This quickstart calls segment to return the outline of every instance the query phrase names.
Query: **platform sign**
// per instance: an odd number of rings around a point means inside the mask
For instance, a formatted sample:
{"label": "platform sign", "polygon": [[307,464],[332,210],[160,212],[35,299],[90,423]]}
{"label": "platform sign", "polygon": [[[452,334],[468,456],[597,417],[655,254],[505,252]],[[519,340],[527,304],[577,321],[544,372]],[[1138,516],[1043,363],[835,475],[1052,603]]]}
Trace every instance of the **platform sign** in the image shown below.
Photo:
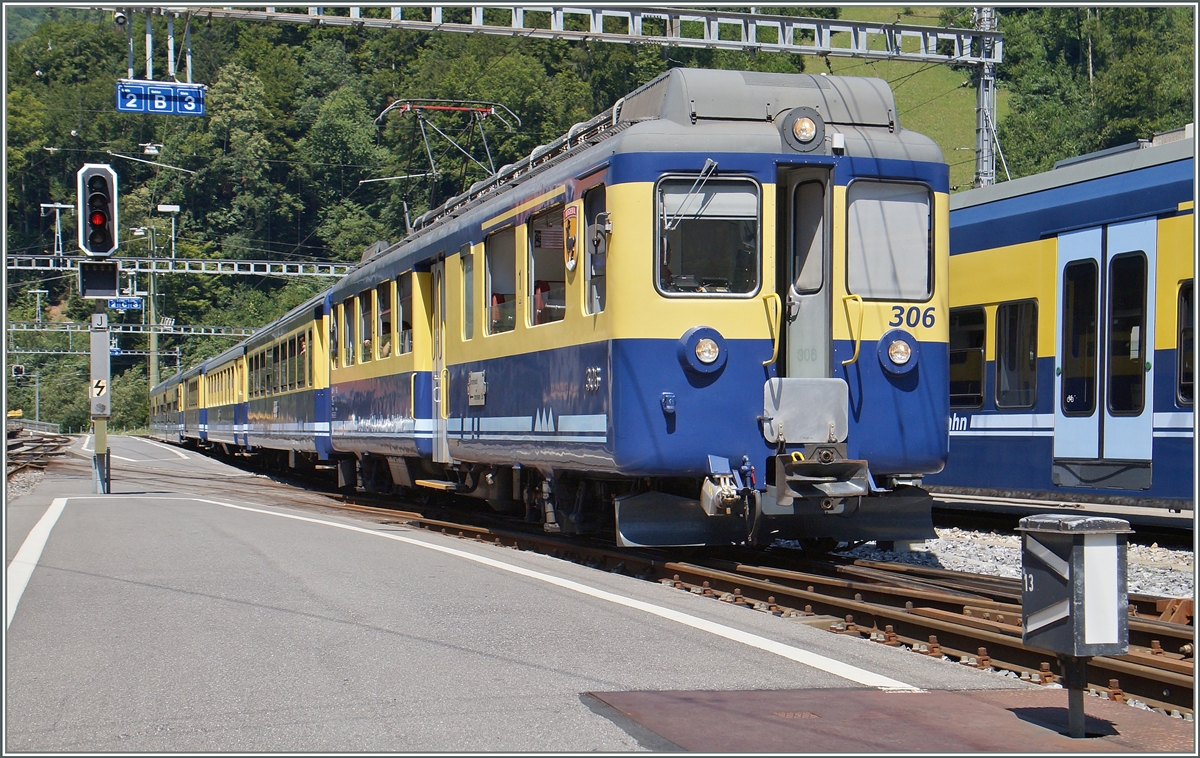
{"label": "platform sign", "polygon": [[110,309],[125,311],[124,310],[142,310],[142,298],[132,297],[134,298],[112,298],[107,300],[107,307]]}
{"label": "platform sign", "polygon": [[119,113],[142,113],[166,115],[184,115],[201,116],[205,115],[204,101],[207,85],[192,83],[164,82],[137,80],[118,80],[116,87],[116,108]]}

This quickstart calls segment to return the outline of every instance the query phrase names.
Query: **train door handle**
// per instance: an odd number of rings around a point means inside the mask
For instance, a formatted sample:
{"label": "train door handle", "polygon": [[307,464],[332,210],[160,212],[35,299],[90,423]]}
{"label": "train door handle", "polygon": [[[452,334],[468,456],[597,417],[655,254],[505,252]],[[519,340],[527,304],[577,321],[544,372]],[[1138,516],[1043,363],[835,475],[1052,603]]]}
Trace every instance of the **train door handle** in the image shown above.
{"label": "train door handle", "polygon": [[[768,310],[768,316],[773,338],[773,350],[771,358],[767,361],[763,362],[763,366],[768,366],[776,362],[778,357],[779,341],[781,328],[780,317],[782,314],[782,302],[778,294],[773,292],[765,294],[764,303]],[[774,314],[771,313],[770,305],[773,301],[774,305]]]}
{"label": "train door handle", "polygon": [[847,312],[847,317],[849,317],[849,309],[848,305],[850,301],[855,301],[858,303],[859,313],[857,336],[851,335],[855,340],[855,347],[853,356],[848,360],[842,362],[843,366],[849,365],[855,363],[858,359],[860,351],[863,323],[864,311],[864,307],[862,299],[859,295],[854,294],[843,296],[843,302]]}

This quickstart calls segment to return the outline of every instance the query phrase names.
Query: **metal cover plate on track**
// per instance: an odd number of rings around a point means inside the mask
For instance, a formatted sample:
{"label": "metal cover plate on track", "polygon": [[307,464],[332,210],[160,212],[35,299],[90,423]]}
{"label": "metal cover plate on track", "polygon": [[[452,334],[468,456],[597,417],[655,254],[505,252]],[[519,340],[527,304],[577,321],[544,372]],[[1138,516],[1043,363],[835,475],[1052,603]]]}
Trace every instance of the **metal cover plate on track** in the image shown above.
{"label": "metal cover plate on track", "polygon": [[889,693],[874,689],[743,691],[597,692],[589,693],[635,723],[687,751],[752,753],[756,752],[855,753],[927,752],[950,754],[969,752],[1194,752],[1193,724],[1096,697],[1085,697],[1086,738],[1074,740],[1067,735],[1068,693],[1064,689],[1029,689]]}

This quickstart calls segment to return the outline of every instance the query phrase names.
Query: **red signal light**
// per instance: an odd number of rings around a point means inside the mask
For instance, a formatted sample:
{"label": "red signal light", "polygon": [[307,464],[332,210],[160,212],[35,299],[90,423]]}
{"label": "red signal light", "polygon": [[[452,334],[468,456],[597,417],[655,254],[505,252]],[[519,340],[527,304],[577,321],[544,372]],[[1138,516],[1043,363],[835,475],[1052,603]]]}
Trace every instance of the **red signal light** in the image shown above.
{"label": "red signal light", "polygon": [[107,216],[103,213],[99,211],[93,211],[89,217],[89,223],[93,226],[102,226],[107,220]]}

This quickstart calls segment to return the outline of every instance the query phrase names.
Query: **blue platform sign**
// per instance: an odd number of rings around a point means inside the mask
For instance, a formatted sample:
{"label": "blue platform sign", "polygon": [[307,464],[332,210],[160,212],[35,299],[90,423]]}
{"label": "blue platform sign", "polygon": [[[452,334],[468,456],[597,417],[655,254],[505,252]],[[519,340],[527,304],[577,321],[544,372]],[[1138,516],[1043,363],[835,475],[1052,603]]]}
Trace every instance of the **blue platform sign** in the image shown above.
{"label": "blue platform sign", "polygon": [[193,83],[163,82],[136,80],[118,80],[116,87],[116,110],[122,113],[143,113],[169,115],[182,115],[203,116],[205,112],[204,104],[206,85]]}
{"label": "blue platform sign", "polygon": [[107,307],[116,310],[142,310],[142,298],[110,298],[107,302]]}

